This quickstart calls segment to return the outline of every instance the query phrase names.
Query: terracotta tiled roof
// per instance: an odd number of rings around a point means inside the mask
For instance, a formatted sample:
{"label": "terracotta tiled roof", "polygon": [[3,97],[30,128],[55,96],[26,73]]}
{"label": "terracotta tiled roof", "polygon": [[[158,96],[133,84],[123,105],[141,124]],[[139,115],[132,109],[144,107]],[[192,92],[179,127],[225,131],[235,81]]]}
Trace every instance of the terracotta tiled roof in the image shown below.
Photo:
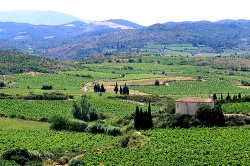
{"label": "terracotta tiled roof", "polygon": [[176,102],[188,102],[203,103],[208,103],[212,102],[212,99],[210,98],[184,98],[176,100]]}

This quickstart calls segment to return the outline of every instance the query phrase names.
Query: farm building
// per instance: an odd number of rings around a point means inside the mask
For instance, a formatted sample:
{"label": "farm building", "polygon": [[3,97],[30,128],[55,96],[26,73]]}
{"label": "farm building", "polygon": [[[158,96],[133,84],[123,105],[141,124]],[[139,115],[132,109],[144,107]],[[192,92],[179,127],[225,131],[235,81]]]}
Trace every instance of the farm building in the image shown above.
{"label": "farm building", "polygon": [[201,104],[207,104],[211,106],[212,108],[214,105],[214,100],[211,98],[184,98],[176,100],[175,109],[177,114],[178,113],[183,114],[187,114],[194,115],[198,109],[198,105]]}

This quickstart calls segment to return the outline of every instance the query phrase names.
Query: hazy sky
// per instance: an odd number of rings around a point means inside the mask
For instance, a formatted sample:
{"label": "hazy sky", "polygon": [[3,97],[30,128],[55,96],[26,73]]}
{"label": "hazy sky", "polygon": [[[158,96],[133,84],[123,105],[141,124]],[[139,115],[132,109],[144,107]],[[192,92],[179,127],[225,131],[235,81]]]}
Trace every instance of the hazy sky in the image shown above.
{"label": "hazy sky", "polygon": [[214,21],[224,19],[250,19],[250,0],[0,0],[0,11],[11,10],[27,10],[25,9],[34,10],[52,10],[70,14],[85,20],[95,20],[95,21],[111,19],[124,19],[136,22],[143,25],[148,25],[156,23],[160,23],[170,21],[190,21],[207,20]]}

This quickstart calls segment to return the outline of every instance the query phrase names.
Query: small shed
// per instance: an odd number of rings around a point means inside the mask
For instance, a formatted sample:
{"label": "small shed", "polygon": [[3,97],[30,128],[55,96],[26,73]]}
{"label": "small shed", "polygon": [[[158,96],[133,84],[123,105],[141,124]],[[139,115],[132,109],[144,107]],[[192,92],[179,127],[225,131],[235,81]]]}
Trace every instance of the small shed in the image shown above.
{"label": "small shed", "polygon": [[214,100],[211,98],[184,98],[176,100],[175,105],[175,107],[176,113],[185,114],[194,115],[198,109],[198,105],[201,104],[206,104],[212,107],[214,107]]}

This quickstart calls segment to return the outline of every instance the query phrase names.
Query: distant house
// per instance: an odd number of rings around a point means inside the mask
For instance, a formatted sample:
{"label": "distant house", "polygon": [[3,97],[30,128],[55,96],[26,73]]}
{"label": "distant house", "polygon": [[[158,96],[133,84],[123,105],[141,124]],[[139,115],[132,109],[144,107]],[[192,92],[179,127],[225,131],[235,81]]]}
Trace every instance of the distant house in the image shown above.
{"label": "distant house", "polygon": [[175,107],[176,113],[185,114],[194,115],[198,109],[198,105],[201,104],[206,104],[212,107],[214,107],[214,100],[211,98],[181,98],[183,99],[179,99],[174,103],[176,103]]}

